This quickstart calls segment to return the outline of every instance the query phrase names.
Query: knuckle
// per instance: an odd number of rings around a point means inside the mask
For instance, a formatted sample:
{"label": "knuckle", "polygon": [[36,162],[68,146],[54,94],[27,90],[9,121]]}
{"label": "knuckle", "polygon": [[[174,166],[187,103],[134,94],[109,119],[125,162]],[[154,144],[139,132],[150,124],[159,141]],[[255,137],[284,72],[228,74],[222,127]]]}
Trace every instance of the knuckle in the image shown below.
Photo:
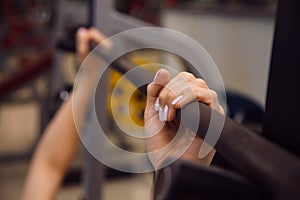
{"label": "knuckle", "polygon": [[194,75],[188,72],[181,72],[178,74],[186,80],[189,81],[191,81],[195,79]]}
{"label": "knuckle", "polygon": [[159,106],[162,108],[164,108],[166,104],[164,100],[164,98],[160,97],[159,98]]}
{"label": "knuckle", "polygon": [[165,104],[169,104],[170,102],[171,101],[176,98],[176,95],[171,91],[166,89],[160,93],[159,97],[162,103]]}
{"label": "knuckle", "polygon": [[159,94],[159,99],[160,103],[164,105],[166,101],[167,97],[167,93],[163,91]]}
{"label": "knuckle", "polygon": [[202,87],[207,87],[207,86],[206,82],[202,79],[200,78],[198,78],[195,80],[197,84],[198,85]]}
{"label": "knuckle", "polygon": [[90,31],[95,33],[99,31],[94,27],[91,27],[87,30],[91,30]]}
{"label": "knuckle", "polygon": [[170,92],[168,96],[168,101],[172,101],[173,100],[177,97],[173,92]]}
{"label": "knuckle", "polygon": [[213,99],[217,98],[217,94],[214,90],[210,90],[210,94]]}
{"label": "knuckle", "polygon": [[201,96],[201,92],[199,88],[198,87],[193,89],[193,93],[194,97],[198,98],[199,97]]}
{"label": "knuckle", "polygon": [[148,84],[147,88],[147,92],[152,91],[154,86],[154,85],[155,84],[152,83]]}

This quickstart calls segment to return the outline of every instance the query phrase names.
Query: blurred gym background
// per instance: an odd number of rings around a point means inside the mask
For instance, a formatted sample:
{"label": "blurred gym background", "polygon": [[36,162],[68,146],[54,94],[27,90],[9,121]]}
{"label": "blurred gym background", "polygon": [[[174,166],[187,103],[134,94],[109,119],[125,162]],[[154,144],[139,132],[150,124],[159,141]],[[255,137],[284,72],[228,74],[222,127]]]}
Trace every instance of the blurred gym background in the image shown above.
{"label": "blurred gym background", "polygon": [[[0,199],[19,199],[23,183],[33,150],[42,132],[70,91],[78,68],[75,61],[74,46],[65,45],[66,40],[74,38],[76,28],[89,25],[89,21],[92,1],[84,0],[63,0],[59,1],[43,0],[2,0],[0,11]],[[274,27],[274,18],[276,7],[276,0],[127,0],[115,0],[114,5],[115,10],[153,24],[177,30],[188,35],[204,46],[216,63],[222,75],[228,93],[228,97],[232,97],[233,102],[241,99],[254,104],[260,109],[264,109],[269,64]],[[148,199],[151,191],[152,178],[151,174],[131,175],[111,171],[107,175],[107,179],[103,186],[103,199]],[[58,195],[58,199],[80,199],[83,193],[81,184],[82,152],[80,148],[77,155]],[[158,59],[156,53],[150,51],[140,55],[132,55],[133,59],[138,63],[143,63],[144,58]],[[232,117],[243,124],[245,116],[238,114]],[[250,126],[256,131],[260,131],[260,120]],[[141,99],[138,95],[134,101],[137,107],[142,106]],[[118,78],[118,74],[112,74],[110,85]],[[142,120],[142,113],[136,113],[137,122]],[[104,2],[111,0],[98,0]]]}

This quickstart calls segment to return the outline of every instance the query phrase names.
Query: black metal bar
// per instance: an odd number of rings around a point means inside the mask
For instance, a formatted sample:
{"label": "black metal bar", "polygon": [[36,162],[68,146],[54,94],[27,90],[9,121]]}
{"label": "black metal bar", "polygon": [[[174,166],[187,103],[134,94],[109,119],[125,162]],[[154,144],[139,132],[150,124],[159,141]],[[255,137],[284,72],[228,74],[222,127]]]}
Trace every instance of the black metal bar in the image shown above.
{"label": "black metal bar", "polygon": [[[212,111],[219,118],[225,118],[225,123],[218,141],[215,146],[215,147],[219,153],[246,176],[251,179],[267,192],[273,199],[296,199],[300,197],[300,192],[299,188],[300,182],[300,162],[298,157],[274,144],[261,137],[237,123],[211,109],[205,104],[197,102],[199,110],[201,114],[201,121],[195,114],[195,102],[182,108],[182,112],[188,113],[190,114],[187,119],[183,119],[184,126],[192,128],[195,123],[199,123],[199,127],[196,131],[198,136],[204,139],[210,122]],[[154,75],[142,68],[137,69],[139,70],[134,70],[128,78],[133,84],[138,85],[146,80],[150,82],[153,80]],[[123,74],[135,66],[134,64],[124,58],[119,58],[110,65]],[[141,91],[146,95],[145,90]]]}

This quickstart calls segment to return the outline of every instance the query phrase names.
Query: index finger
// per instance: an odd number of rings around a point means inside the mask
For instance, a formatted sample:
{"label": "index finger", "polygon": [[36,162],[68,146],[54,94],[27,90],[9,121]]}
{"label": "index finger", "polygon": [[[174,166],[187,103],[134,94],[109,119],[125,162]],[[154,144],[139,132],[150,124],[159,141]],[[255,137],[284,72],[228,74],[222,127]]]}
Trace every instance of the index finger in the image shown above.
{"label": "index finger", "polygon": [[170,80],[170,76],[169,72],[163,69],[159,69],[161,70],[158,70],[154,78],[153,82],[148,85],[147,90],[147,103],[155,103],[156,100],[159,95],[160,92],[164,87]]}
{"label": "index finger", "polygon": [[101,32],[95,28],[89,28],[88,31],[88,39],[91,41],[98,43],[100,43],[107,39],[105,35]]}

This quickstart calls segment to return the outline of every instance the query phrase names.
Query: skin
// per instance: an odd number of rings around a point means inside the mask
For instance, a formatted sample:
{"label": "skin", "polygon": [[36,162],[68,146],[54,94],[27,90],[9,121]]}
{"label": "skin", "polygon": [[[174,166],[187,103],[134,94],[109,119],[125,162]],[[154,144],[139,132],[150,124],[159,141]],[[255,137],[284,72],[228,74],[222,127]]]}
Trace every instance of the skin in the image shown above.
{"label": "skin", "polygon": [[[175,119],[176,115],[176,109],[182,108],[184,106],[188,103],[195,100],[202,102],[221,113],[224,114],[223,108],[219,105],[217,95],[214,91],[210,90],[207,85],[202,79],[196,78],[191,73],[183,72],[179,73],[176,77],[171,80],[169,72],[161,68],[157,73],[152,83],[149,84],[147,88],[147,103],[144,116],[145,126],[145,133],[147,137],[151,136],[147,142],[147,152],[155,152],[166,146],[176,135],[179,124]],[[184,132],[182,136],[182,140],[175,144],[175,148],[168,149],[162,153],[159,154],[155,153],[149,153],[149,156],[155,168],[159,168],[166,158],[170,156],[174,156],[174,149],[183,148],[181,147],[187,143],[182,144],[182,141],[192,138],[193,140],[188,149],[181,155],[181,159],[185,159],[194,161],[209,165],[215,152],[213,149],[207,156],[201,159],[198,158],[198,153],[203,141],[200,137],[195,137],[195,133],[187,129],[183,128],[179,130]],[[155,103],[159,102],[159,106],[164,110],[165,106],[168,106],[168,112],[167,119],[164,121],[159,120],[159,111],[157,111]],[[180,101],[175,104],[171,104],[179,95],[183,95]]]}
{"label": "skin", "polygon": [[[21,199],[26,200],[43,200],[54,199],[66,171],[68,169],[79,143],[79,138],[75,127],[72,109],[72,94],[69,99],[65,102],[63,104],[44,132],[37,146],[33,156],[23,189]],[[77,48],[77,58],[80,64],[89,52],[89,41],[99,42],[103,41],[105,38],[100,32],[93,28],[89,29],[80,28],[76,36]],[[86,99],[80,99],[83,105],[87,104]]]}
{"label": "skin", "polygon": [[[153,155],[151,152],[158,150],[170,142],[175,135],[179,124],[175,120],[175,111],[190,102],[196,100],[203,102],[222,113],[222,108],[219,106],[216,93],[208,89],[206,83],[202,80],[196,78],[190,73],[183,72],[171,80],[169,73],[164,70],[159,70],[155,80],[147,87],[147,104],[144,118],[145,122],[145,134],[156,134],[147,140],[147,148],[151,160],[156,168],[163,162],[167,155],[172,154],[171,150],[164,155]],[[69,166],[80,141],[77,132],[74,121],[72,107],[72,101],[73,97],[71,94],[69,99],[65,101],[55,116],[46,129],[41,138],[34,153],[26,179],[22,193],[21,200],[46,200],[55,199],[56,194],[60,186],[65,173]],[[81,28],[77,33],[76,42],[77,40],[77,57],[80,64],[87,55],[89,51],[89,42],[92,41],[99,43],[105,39],[104,35],[94,28],[86,29]],[[184,128],[180,131],[188,138],[193,138],[192,144],[184,153],[180,158],[196,161],[205,164],[209,164],[215,152],[213,150],[209,155],[202,159],[197,158],[199,149],[204,142],[198,137],[194,138],[194,133]],[[154,104],[158,98],[161,107],[168,105],[169,109],[166,122],[161,122],[158,117],[159,112],[154,109]],[[86,68],[83,73],[88,72],[84,83],[80,91],[80,96],[88,96],[90,82],[90,74],[93,74],[93,69]],[[78,100],[77,104],[81,105],[83,114],[88,103],[88,99],[83,98]],[[185,95],[177,104],[173,105],[172,101],[181,94]],[[185,143],[185,138],[178,144]],[[163,127],[156,132],[152,130]]]}

